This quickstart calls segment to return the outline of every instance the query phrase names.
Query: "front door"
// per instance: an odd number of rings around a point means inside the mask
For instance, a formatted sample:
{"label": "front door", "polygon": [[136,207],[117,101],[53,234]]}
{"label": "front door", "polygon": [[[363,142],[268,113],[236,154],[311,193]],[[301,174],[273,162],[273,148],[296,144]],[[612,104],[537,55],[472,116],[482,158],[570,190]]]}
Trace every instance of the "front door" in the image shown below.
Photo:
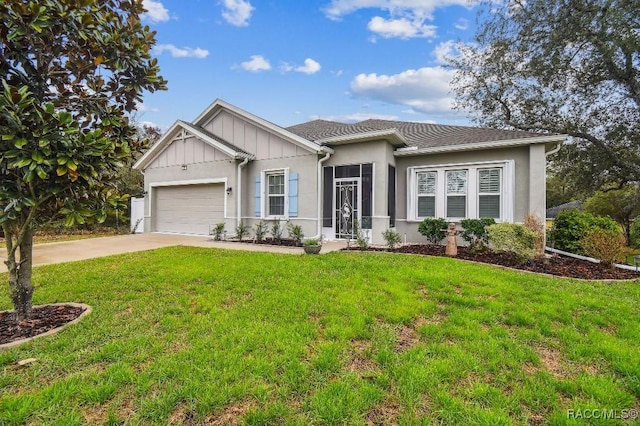
{"label": "front door", "polygon": [[336,179],[335,186],[335,235],[337,239],[355,239],[354,228],[354,220],[360,220],[360,190],[359,179]]}

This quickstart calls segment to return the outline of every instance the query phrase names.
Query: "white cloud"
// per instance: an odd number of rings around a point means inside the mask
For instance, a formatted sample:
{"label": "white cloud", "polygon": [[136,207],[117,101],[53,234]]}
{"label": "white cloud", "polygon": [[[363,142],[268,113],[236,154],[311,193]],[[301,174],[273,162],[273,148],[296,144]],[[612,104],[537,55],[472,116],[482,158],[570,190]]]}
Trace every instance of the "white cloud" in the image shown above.
{"label": "white cloud", "polygon": [[468,29],[469,27],[469,22],[467,19],[461,18],[460,18],[454,25],[456,29],[461,30],[463,31]]}
{"label": "white cloud", "polygon": [[399,117],[395,115],[391,115],[370,113],[362,113],[357,113],[342,115],[333,115],[329,116],[313,115],[309,119],[313,120],[319,119],[344,123],[354,123],[362,121],[369,119],[392,120],[398,120]]}
{"label": "white cloud", "polygon": [[399,38],[403,39],[416,38],[428,38],[435,37],[437,27],[433,25],[426,25],[422,19],[418,19],[410,20],[406,18],[394,19],[387,19],[377,16],[371,19],[368,25],[369,30],[385,38]]}
{"label": "white cloud", "polygon": [[158,55],[166,51],[170,53],[172,57],[177,58],[184,58],[189,57],[201,59],[205,58],[209,55],[209,51],[205,49],[199,48],[191,48],[189,47],[179,48],[172,44],[159,44],[154,47],[154,53]]}
{"label": "white cloud", "polygon": [[435,57],[437,63],[443,65],[449,63],[448,58],[452,58],[459,55],[458,42],[453,40],[449,40],[444,42],[439,43],[434,49],[432,53]]}
{"label": "white cloud", "polygon": [[236,26],[248,26],[248,22],[252,14],[255,9],[249,1],[241,0],[222,0],[223,7],[222,16],[229,24]]}
{"label": "white cloud", "polygon": [[[436,26],[425,23],[434,20],[434,12],[438,9],[456,5],[466,7],[473,7],[479,0],[334,0],[324,9],[325,15],[331,20],[339,20],[344,16],[362,9],[378,9],[388,12],[388,17],[376,16],[369,21],[368,29],[381,37],[388,38],[396,37],[406,39],[419,37],[426,38],[436,37]],[[371,39],[372,43],[376,41],[375,37]]]}
{"label": "white cloud", "polygon": [[280,70],[284,73],[293,71],[301,73],[304,73],[309,75],[317,73],[321,69],[321,65],[316,61],[310,58],[305,58],[304,65],[298,66],[293,65],[285,62],[281,63]]}
{"label": "white cloud", "polygon": [[316,61],[310,58],[306,58],[304,62],[304,65],[296,67],[295,70],[297,72],[304,73],[309,75],[317,73],[321,69],[321,65]]}
{"label": "white cloud", "polygon": [[395,75],[360,74],[353,79],[350,85],[351,92],[354,97],[373,99],[392,104],[408,106],[413,110],[417,112],[439,115],[451,114],[453,99],[449,92],[449,85],[455,71],[438,66],[436,67],[426,67],[415,70],[407,70]]}
{"label": "white cloud", "polygon": [[249,61],[241,62],[241,67],[245,70],[252,72],[257,72],[270,70],[271,68],[269,61],[260,55],[252,55]]}
{"label": "white cloud", "polygon": [[142,16],[147,19],[155,23],[168,21],[170,19],[169,12],[163,5],[160,1],[150,0],[143,0],[143,7],[147,10]]}
{"label": "white cloud", "polygon": [[136,102],[136,110],[139,112],[159,112],[159,109],[155,107],[150,107],[145,104],[142,102]]}

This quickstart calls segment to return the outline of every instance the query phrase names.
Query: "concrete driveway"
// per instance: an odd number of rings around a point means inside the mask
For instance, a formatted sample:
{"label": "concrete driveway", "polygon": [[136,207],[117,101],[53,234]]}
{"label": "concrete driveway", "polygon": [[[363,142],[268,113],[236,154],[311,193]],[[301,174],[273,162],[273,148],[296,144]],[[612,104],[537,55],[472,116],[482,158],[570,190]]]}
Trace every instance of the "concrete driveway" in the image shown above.
{"label": "concrete driveway", "polygon": [[[270,246],[228,242],[214,242],[210,236],[194,236],[150,233],[134,234],[42,244],[34,245],[34,266],[67,262],[107,256],[111,255],[156,249],[163,247],[179,245],[214,248],[234,249],[252,251],[263,251],[294,254],[300,254],[304,251],[300,248]],[[8,272],[5,264],[6,256],[6,248],[0,248],[0,273]],[[340,249],[343,245],[339,243],[330,243],[323,246],[323,253]]]}

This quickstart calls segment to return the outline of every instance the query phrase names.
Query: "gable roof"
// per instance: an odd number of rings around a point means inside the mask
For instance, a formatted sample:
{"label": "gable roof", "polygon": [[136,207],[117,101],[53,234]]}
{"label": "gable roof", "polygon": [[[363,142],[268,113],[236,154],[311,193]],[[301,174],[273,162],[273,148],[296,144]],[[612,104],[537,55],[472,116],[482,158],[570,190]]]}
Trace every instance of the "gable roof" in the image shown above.
{"label": "gable roof", "polygon": [[192,123],[197,126],[203,125],[222,110],[225,110],[250,122],[259,127],[276,134],[286,140],[296,145],[315,153],[334,152],[330,147],[321,145],[310,139],[306,138],[268,121],[244,110],[239,108],[220,99],[216,99],[213,103],[198,116]]}
{"label": "gable roof", "polygon": [[476,149],[486,147],[508,146],[524,144],[558,142],[563,141],[566,135],[543,135],[538,133],[487,128],[445,125],[425,123],[371,119],[351,124],[335,122],[324,120],[316,120],[288,127],[288,130],[305,138],[318,143],[331,145],[342,140],[346,140],[358,135],[393,129],[406,141],[406,147],[395,151],[397,155],[409,155],[418,153],[451,150]]}
{"label": "gable roof", "polygon": [[245,151],[238,147],[202,128],[193,124],[178,120],[171,127],[133,166],[134,169],[144,169],[171,143],[181,130],[185,130],[203,141],[234,159],[254,159],[254,155]]}
{"label": "gable roof", "polygon": [[576,200],[553,207],[546,209],[546,219],[555,219],[560,212],[564,210],[571,209],[581,209],[583,202],[579,200]]}

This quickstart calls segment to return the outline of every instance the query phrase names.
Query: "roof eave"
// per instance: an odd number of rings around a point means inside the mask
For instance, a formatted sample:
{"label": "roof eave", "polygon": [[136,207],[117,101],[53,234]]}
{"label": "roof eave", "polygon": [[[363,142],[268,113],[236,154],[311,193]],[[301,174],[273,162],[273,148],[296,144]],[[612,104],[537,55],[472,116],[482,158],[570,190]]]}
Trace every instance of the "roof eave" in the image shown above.
{"label": "roof eave", "polygon": [[446,153],[451,152],[476,150],[513,147],[528,145],[539,144],[562,143],[567,137],[567,135],[551,135],[549,136],[544,136],[494,141],[455,145],[448,145],[435,147],[411,149],[413,147],[408,147],[407,149],[394,151],[394,156],[398,157],[403,156],[410,156],[428,154]]}
{"label": "roof eave", "polygon": [[395,129],[391,129],[387,130],[375,131],[348,135],[330,137],[317,140],[316,142],[322,145],[339,145],[364,142],[378,140],[386,140],[394,146],[399,147],[407,146],[409,144],[402,134]]}

